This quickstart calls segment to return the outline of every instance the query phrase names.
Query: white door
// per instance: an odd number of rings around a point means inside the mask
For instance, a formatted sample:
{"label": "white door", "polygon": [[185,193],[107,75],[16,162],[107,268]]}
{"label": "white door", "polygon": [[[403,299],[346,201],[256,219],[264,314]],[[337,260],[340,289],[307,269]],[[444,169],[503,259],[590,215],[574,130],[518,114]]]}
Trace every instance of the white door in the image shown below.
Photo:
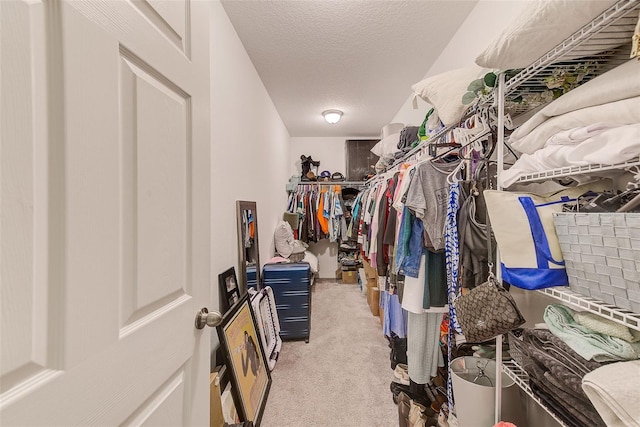
{"label": "white door", "polygon": [[0,425],[208,425],[209,348],[211,331],[194,329],[195,313],[209,301],[209,100],[208,6],[201,0],[109,0],[77,1],[1,0],[0,4],[1,144],[1,247],[1,332]]}

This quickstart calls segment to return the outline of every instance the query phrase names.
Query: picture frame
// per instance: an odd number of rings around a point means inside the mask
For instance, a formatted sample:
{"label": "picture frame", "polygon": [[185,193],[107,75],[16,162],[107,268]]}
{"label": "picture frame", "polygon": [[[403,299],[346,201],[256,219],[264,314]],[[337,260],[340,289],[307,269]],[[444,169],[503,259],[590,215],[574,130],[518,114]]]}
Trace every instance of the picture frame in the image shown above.
{"label": "picture frame", "polygon": [[234,396],[235,404],[242,421],[252,421],[256,427],[260,425],[272,381],[270,373],[255,317],[248,293],[245,293],[236,304],[231,307],[223,317],[221,324],[217,328],[218,336],[225,355],[226,365],[230,375]]}
{"label": "picture frame", "polygon": [[221,308],[223,313],[227,311],[237,303],[241,299],[240,290],[234,266],[229,269],[218,275],[221,301]]}

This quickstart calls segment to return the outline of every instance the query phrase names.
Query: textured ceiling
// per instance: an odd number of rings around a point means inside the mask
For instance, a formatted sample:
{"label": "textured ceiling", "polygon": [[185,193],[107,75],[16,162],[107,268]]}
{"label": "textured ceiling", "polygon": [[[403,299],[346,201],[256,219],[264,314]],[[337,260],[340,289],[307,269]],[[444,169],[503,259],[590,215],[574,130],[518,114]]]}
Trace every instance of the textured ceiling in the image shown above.
{"label": "textured ceiling", "polygon": [[[338,0],[309,0],[305,1],[283,0],[221,0],[225,9],[271,97],[291,136],[374,136],[379,134],[382,127],[390,122],[411,93],[410,87],[424,76],[475,5],[477,0],[462,1],[404,0]],[[342,120],[336,125],[327,125],[320,113],[327,109],[339,109],[345,112]]]}

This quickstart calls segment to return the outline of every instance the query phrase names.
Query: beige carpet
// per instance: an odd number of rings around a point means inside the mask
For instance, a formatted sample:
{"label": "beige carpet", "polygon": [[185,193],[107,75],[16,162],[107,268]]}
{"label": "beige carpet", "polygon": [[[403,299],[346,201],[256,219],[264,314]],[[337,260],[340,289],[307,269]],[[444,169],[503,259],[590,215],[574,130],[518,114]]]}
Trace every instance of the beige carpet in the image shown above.
{"label": "beige carpet", "polygon": [[333,282],[319,282],[314,285],[310,342],[299,341],[285,342],[277,364],[272,374],[273,381],[261,425],[265,427],[335,426],[348,427],[372,426],[389,427],[397,425],[397,408],[392,399],[389,384],[393,377],[389,359],[389,348],[383,335],[378,317],[374,317],[370,312],[364,295],[360,293],[358,285],[350,285]]}

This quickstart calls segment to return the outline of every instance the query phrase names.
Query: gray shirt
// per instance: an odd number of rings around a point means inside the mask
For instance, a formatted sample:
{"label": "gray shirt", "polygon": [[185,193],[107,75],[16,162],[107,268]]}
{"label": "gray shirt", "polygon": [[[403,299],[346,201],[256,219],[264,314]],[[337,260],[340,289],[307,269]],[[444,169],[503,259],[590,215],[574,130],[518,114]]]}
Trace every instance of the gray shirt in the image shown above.
{"label": "gray shirt", "polygon": [[434,163],[430,161],[421,164],[417,167],[407,193],[406,206],[423,222],[424,228],[432,243],[434,250],[438,251],[444,249],[445,243],[444,232],[448,199],[448,193],[449,185],[447,181],[447,175],[452,172],[459,165],[460,160],[447,163]]}

